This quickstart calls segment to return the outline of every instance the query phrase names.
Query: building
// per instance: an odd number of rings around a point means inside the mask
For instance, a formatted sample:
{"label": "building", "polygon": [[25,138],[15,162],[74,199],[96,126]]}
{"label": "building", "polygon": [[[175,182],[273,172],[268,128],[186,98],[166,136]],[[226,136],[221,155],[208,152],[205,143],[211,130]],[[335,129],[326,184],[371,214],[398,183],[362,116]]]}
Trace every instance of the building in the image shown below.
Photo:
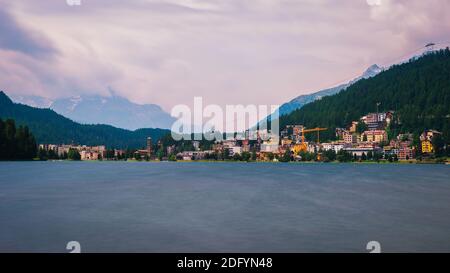
{"label": "building", "polygon": [[434,149],[433,151],[433,146],[430,140],[426,139],[421,141],[421,149],[422,153],[426,153],[425,154],[429,153],[433,153]]}
{"label": "building", "polygon": [[434,150],[432,142],[433,138],[437,135],[442,135],[442,133],[438,131],[434,130],[425,130],[420,136],[421,145],[421,149],[422,153],[426,154],[435,152],[434,151]]}
{"label": "building", "polygon": [[421,134],[420,139],[422,141],[426,140],[431,141],[432,141],[433,137],[436,135],[442,135],[442,133],[438,131],[434,130],[429,130],[425,131]]}
{"label": "building", "polygon": [[350,153],[353,156],[361,157],[364,153],[367,156],[369,152],[372,152],[373,154],[377,153],[381,153],[383,151],[380,147],[372,146],[359,146],[361,147],[349,148],[344,148],[343,150]]}
{"label": "building", "polygon": [[236,154],[242,154],[242,147],[238,146],[234,146],[230,147],[226,147],[228,148],[225,148],[229,150],[229,154],[230,156],[234,156]]}
{"label": "building", "polygon": [[337,142],[339,143],[322,143],[321,145],[323,150],[327,151],[328,150],[333,150],[337,153],[345,148],[347,148],[351,147],[351,145],[346,143],[341,143]]}
{"label": "building", "polygon": [[86,150],[82,150],[80,153],[80,159],[83,160],[97,160],[102,159],[102,158],[98,152],[95,152]]}
{"label": "building", "polygon": [[114,157],[122,157],[124,156],[126,152],[124,150],[114,149]]}
{"label": "building", "polygon": [[347,131],[346,130],[343,134],[343,139],[345,143],[347,143],[352,144],[357,142],[357,136],[354,134]]}
{"label": "building", "polygon": [[278,143],[277,143],[270,141],[266,141],[262,143],[260,147],[260,152],[269,153],[278,153]]}
{"label": "building", "polygon": [[356,121],[352,121],[352,123],[349,129],[349,132],[352,133],[356,133],[358,122]]}
{"label": "building", "polygon": [[311,153],[315,153],[319,152],[320,148],[320,144],[312,143],[308,143],[307,146],[307,152]]}
{"label": "building", "polygon": [[106,158],[106,147],[103,145],[97,146],[75,145],[68,145],[64,144],[60,145],[48,144],[40,144],[38,148],[48,151],[52,151],[60,157],[62,157],[68,154],[70,149],[77,150],[80,154],[82,160],[97,160],[101,159]]}
{"label": "building", "polygon": [[289,146],[294,142],[290,139],[286,138],[282,138],[281,141],[281,146],[285,147],[288,146]]}
{"label": "building", "polygon": [[63,144],[64,145],[59,145],[57,149],[58,156],[61,157],[68,154],[69,150],[73,147],[75,147],[71,145],[67,145]]}
{"label": "building", "polygon": [[385,130],[368,130],[370,131],[366,131],[362,134],[366,137],[366,141],[370,143],[380,143],[387,140],[388,139],[387,134]]}
{"label": "building", "polygon": [[414,157],[414,149],[409,147],[403,147],[398,150],[398,159],[402,160],[406,160],[413,159]]}
{"label": "building", "polygon": [[201,160],[206,158],[208,154],[212,154],[215,152],[213,151],[185,151],[177,154],[176,156],[178,159],[187,161],[194,160]]}
{"label": "building", "polygon": [[217,143],[213,144],[212,149],[213,147],[213,150],[219,153],[223,152],[224,148],[224,145],[220,142],[215,142]]}
{"label": "building", "polygon": [[387,125],[388,125],[393,121],[394,117],[394,111],[389,111],[385,113],[385,118],[384,120]]}
{"label": "building", "polygon": [[47,151],[54,151],[56,154],[58,150],[58,145],[48,144],[40,144],[39,146],[39,150],[40,149]]}
{"label": "building", "polygon": [[347,133],[347,130],[343,128],[336,128],[335,130],[335,134],[338,139],[343,140],[343,136],[346,131]]}
{"label": "building", "polygon": [[244,139],[243,141],[242,139],[242,151],[245,152],[250,152],[250,144],[248,139]]}
{"label": "building", "polygon": [[377,123],[379,121],[378,114],[376,113],[370,113],[366,115],[367,116],[362,117],[362,119],[366,124],[373,123]]}
{"label": "building", "polygon": [[288,128],[286,128],[282,130],[281,129],[280,134],[281,138],[288,138],[289,136],[289,132]]}
{"label": "building", "polygon": [[[298,141],[301,139],[302,131],[304,127],[303,125],[287,125],[285,130],[287,135],[291,129],[292,131],[292,138],[294,141]],[[287,136],[283,134],[282,137],[286,137]]]}
{"label": "building", "polygon": [[393,117],[392,111],[388,112],[376,113],[370,113],[363,117],[362,116],[362,121],[366,124],[369,130],[380,130],[385,129],[386,125],[390,123]]}
{"label": "building", "polygon": [[390,146],[385,146],[383,147],[383,151],[385,155],[397,155],[398,157],[399,149],[396,147],[395,147],[388,145]]}
{"label": "building", "polygon": [[176,148],[175,145],[170,145],[172,146],[167,146],[166,151],[167,151],[167,155],[171,155],[171,154],[175,153]]}

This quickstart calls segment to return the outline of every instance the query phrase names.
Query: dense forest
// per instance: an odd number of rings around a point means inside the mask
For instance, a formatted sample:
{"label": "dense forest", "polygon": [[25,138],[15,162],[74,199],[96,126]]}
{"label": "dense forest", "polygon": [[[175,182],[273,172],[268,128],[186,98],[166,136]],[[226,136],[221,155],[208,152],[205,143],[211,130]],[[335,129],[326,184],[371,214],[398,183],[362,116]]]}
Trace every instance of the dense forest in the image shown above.
{"label": "dense forest", "polygon": [[321,138],[331,140],[335,138],[334,129],[338,127],[347,127],[352,121],[356,121],[362,116],[368,113],[377,111],[377,103],[380,103],[378,111],[395,111],[396,121],[392,126],[390,134],[410,132],[417,136],[426,129],[433,129],[443,132],[443,136],[446,143],[450,143],[450,49],[446,49],[426,54],[421,57],[413,59],[406,63],[396,65],[372,78],[360,80],[343,91],[335,95],[325,97],[287,115],[280,117],[280,123],[282,127],[289,124],[302,124],[308,127],[328,127],[328,131],[321,133]]}
{"label": "dense forest", "polygon": [[77,123],[49,109],[40,109],[20,104],[13,103],[9,97],[4,92],[0,91],[0,118],[7,119],[14,119],[17,125],[28,126],[33,133],[38,143],[57,144],[69,144],[73,143],[87,145],[105,145],[109,148],[128,148],[132,149],[145,147],[147,137],[152,137],[153,140],[157,140],[162,136],[170,132],[169,130],[159,129],[140,129],[133,131],[118,128],[108,125],[86,125]]}
{"label": "dense forest", "polygon": [[20,126],[16,128],[14,120],[9,119],[4,121],[0,118],[0,160],[25,160],[32,159],[36,157],[37,151],[37,147],[35,139],[33,135],[29,131],[28,127],[24,126]]}

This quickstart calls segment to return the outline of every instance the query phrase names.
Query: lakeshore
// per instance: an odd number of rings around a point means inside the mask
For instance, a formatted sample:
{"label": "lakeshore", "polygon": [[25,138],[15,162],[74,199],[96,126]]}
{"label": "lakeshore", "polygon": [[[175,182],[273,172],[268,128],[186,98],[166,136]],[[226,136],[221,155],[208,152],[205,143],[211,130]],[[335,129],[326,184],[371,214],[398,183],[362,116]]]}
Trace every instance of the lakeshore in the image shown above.
{"label": "lakeshore", "polygon": [[429,160],[401,160],[389,162],[388,160],[372,161],[350,161],[346,162],[332,161],[327,162],[317,161],[292,161],[288,162],[272,161],[252,161],[224,160],[186,160],[180,159],[171,161],[167,160],[159,160],[155,159],[151,160],[139,160],[135,159],[119,160],[82,160],[58,159],[54,159],[42,160],[38,158],[34,158],[33,160],[9,161],[0,161],[0,162],[12,162],[35,161],[64,162],[92,162],[90,163],[99,162],[97,163],[106,162],[118,162],[141,163],[165,163],[169,162],[176,163],[257,163],[290,164],[439,164],[450,165],[450,158],[444,158]]}

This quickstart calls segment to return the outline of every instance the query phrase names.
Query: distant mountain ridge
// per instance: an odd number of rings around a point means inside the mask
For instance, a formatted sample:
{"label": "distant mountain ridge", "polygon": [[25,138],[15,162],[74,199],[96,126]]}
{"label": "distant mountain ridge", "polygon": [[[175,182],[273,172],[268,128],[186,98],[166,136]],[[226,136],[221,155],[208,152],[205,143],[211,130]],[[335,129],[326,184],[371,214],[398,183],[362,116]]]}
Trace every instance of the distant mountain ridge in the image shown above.
{"label": "distant mountain ridge", "polygon": [[347,83],[342,84],[331,88],[326,89],[316,92],[304,95],[301,95],[284,104],[280,106],[279,111],[280,116],[288,114],[302,107],[307,104],[320,99],[324,97],[336,94],[345,89],[356,82],[362,79],[367,79],[372,77],[380,73],[383,69],[378,66],[379,65],[374,64],[367,69],[362,75]]}
{"label": "distant mountain ridge", "polygon": [[94,125],[86,125],[75,122],[61,115],[50,109],[37,108],[13,102],[3,91],[0,91],[0,118],[5,119],[10,118],[15,120],[17,125],[27,125],[35,137],[38,143],[57,144],[72,144],[70,143],[89,145],[105,145],[109,148],[138,148],[145,147],[147,137],[152,137],[154,143],[163,136],[169,134],[171,130],[159,129],[140,129],[132,131],[102,124]]}
{"label": "distant mountain ridge", "polygon": [[175,120],[159,106],[155,104],[138,104],[131,102],[127,99],[119,96],[113,95],[108,97],[102,96],[95,95],[91,96],[77,96],[52,100],[47,98],[36,96],[12,96],[13,101],[37,108],[49,108],[60,114],[77,122],[85,124],[109,124],[116,127],[131,130],[135,130],[141,128],[170,128]]}

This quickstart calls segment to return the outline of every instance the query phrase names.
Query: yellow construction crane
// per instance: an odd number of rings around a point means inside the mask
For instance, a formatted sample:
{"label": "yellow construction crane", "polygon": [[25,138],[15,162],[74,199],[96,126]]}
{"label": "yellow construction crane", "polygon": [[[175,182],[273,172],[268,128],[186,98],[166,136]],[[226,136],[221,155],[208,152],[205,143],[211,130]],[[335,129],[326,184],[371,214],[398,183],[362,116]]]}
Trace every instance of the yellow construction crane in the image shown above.
{"label": "yellow construction crane", "polygon": [[326,128],[318,128],[306,129],[302,128],[301,133],[301,143],[294,145],[293,150],[294,154],[297,155],[301,152],[303,151],[307,151],[307,146],[305,142],[305,135],[306,133],[317,132],[317,143],[320,143],[320,131],[324,131],[328,129]]}

